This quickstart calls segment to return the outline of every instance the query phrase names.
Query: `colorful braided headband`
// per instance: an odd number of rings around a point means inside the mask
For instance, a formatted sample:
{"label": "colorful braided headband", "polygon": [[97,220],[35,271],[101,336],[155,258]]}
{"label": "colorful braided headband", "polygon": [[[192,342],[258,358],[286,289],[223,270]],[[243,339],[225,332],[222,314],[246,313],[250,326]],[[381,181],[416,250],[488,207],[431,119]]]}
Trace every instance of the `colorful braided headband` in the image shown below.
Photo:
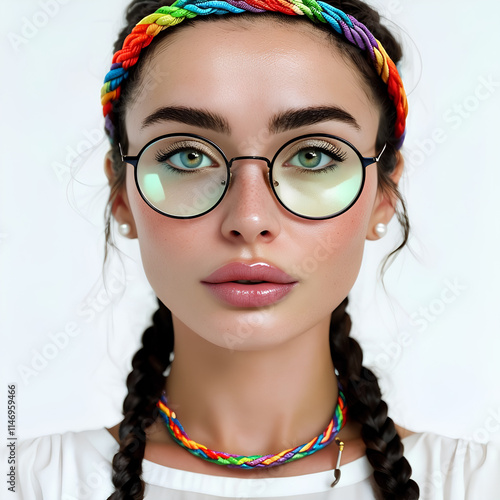
{"label": "colorful braided headband", "polygon": [[405,123],[408,110],[407,100],[402,81],[394,63],[381,45],[364,25],[348,14],[321,1],[309,0],[177,0],[170,6],[165,6],[140,21],[126,38],[122,48],[114,54],[110,71],[106,75],[101,92],[101,99],[106,128],[112,141],[114,136],[114,128],[112,118],[112,103],[119,98],[122,83],[128,76],[128,70],[137,63],[141,50],[149,45],[155,36],[168,27],[174,26],[186,19],[209,15],[238,14],[246,12],[260,13],[266,11],[283,13],[289,15],[304,15],[314,22],[326,23],[349,42],[367,53],[375,69],[387,87],[389,96],[394,103],[397,113],[395,128],[396,147],[400,148],[404,140],[405,132]]}
{"label": "colorful braided headband", "polygon": [[310,455],[329,445],[345,424],[347,411],[344,395],[339,385],[338,400],[334,415],[326,429],[318,436],[304,444],[273,455],[266,455],[242,456],[211,450],[189,438],[173,411],[168,408],[166,398],[164,394],[160,397],[157,406],[169,432],[173,436],[174,441],[192,454],[210,462],[235,468],[252,469],[271,467],[284,464]]}

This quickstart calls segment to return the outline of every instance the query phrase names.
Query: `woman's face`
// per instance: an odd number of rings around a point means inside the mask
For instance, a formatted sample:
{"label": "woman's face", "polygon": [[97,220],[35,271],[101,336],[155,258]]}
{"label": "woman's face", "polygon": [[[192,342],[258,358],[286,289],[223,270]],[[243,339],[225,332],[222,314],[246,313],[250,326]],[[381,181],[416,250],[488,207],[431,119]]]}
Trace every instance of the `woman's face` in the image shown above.
{"label": "woman's face", "polygon": [[[145,271],[156,294],[170,309],[175,317],[176,335],[187,329],[211,343],[224,348],[250,350],[273,346],[307,332],[324,330],[332,311],[348,294],[358,274],[365,240],[377,222],[388,222],[379,218],[382,196],[377,193],[377,164],[367,167],[364,191],[351,209],[336,218],[316,221],[300,218],[286,211],[277,201],[270,190],[266,162],[244,159],[233,164],[230,187],[224,199],[214,210],[199,218],[180,220],[164,216],[151,209],[141,198],[135,185],[132,166],[127,165],[125,205],[131,211],[120,218],[131,222],[138,237]],[[211,140],[223,150],[228,158],[245,155],[272,157],[282,144],[302,134],[321,133],[336,135],[348,140],[365,156],[376,156],[375,142],[379,119],[379,110],[370,98],[355,69],[344,60],[325,36],[304,22],[286,26],[266,18],[252,22],[242,20],[199,23],[171,34],[159,45],[144,67],[137,93],[127,109],[126,126],[129,142],[128,154],[135,156],[148,141],[167,133],[195,133]],[[260,263],[278,268],[289,276],[292,283],[277,299],[263,305],[235,305],[229,296],[253,285],[234,284],[226,286],[227,301],[205,282],[212,273],[226,265],[235,262],[250,265]],[[277,130],[269,130],[268,125],[278,114],[313,107],[338,107],[353,116],[355,124],[325,116],[312,120],[291,122]],[[183,115],[142,126],[143,121],[159,108],[173,106],[202,110],[221,117],[227,127],[192,121]]]}

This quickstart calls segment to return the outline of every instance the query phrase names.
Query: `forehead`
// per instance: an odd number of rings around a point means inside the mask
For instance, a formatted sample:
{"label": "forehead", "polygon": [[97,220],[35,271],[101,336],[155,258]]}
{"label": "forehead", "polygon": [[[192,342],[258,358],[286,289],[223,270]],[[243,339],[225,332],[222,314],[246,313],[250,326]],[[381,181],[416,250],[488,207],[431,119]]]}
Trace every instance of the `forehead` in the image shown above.
{"label": "forehead", "polygon": [[350,131],[352,141],[360,134],[372,134],[374,142],[378,126],[379,112],[358,70],[342,55],[326,34],[305,21],[285,23],[271,19],[251,16],[255,19],[223,19],[212,22],[195,22],[190,26],[174,30],[158,42],[142,66],[139,82],[126,111],[126,126],[131,146],[136,142],[138,146],[159,134],[173,131],[165,128],[165,124],[156,124],[143,129],[140,123],[161,106],[182,106],[207,110],[224,116],[231,125],[231,134],[237,135],[264,133],[269,117],[284,110],[331,105],[341,107],[353,115],[360,126],[360,131]]}

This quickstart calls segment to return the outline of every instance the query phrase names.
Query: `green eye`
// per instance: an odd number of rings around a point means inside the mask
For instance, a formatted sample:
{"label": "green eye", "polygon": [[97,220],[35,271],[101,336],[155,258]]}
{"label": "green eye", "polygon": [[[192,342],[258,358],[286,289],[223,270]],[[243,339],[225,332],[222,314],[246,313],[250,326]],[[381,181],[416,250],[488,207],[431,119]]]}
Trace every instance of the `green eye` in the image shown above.
{"label": "green eye", "polygon": [[327,155],[319,149],[315,148],[310,148],[302,150],[293,156],[291,160],[288,162],[290,165],[308,169],[316,169],[324,167],[332,161],[331,157]]}
{"label": "green eye", "polygon": [[190,149],[185,149],[169,157],[168,156],[168,161],[176,167],[182,169],[193,169],[205,167],[208,167],[212,165],[212,160],[208,156],[197,150],[192,148]]}

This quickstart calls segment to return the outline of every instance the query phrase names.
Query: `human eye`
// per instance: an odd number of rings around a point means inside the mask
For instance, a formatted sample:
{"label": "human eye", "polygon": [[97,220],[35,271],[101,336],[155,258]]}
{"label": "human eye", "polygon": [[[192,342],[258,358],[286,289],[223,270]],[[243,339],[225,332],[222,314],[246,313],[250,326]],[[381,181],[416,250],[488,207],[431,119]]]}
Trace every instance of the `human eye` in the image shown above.
{"label": "human eye", "polygon": [[286,167],[296,167],[304,172],[325,173],[336,169],[340,164],[346,160],[348,153],[339,145],[320,139],[314,139],[298,143],[293,146],[292,150],[289,155],[290,159],[282,165]]}
{"label": "human eye", "polygon": [[204,168],[219,166],[208,147],[203,144],[186,141],[174,143],[175,144],[164,145],[155,152],[155,160],[159,163],[163,164],[168,170],[180,173],[186,173],[197,172]]}

